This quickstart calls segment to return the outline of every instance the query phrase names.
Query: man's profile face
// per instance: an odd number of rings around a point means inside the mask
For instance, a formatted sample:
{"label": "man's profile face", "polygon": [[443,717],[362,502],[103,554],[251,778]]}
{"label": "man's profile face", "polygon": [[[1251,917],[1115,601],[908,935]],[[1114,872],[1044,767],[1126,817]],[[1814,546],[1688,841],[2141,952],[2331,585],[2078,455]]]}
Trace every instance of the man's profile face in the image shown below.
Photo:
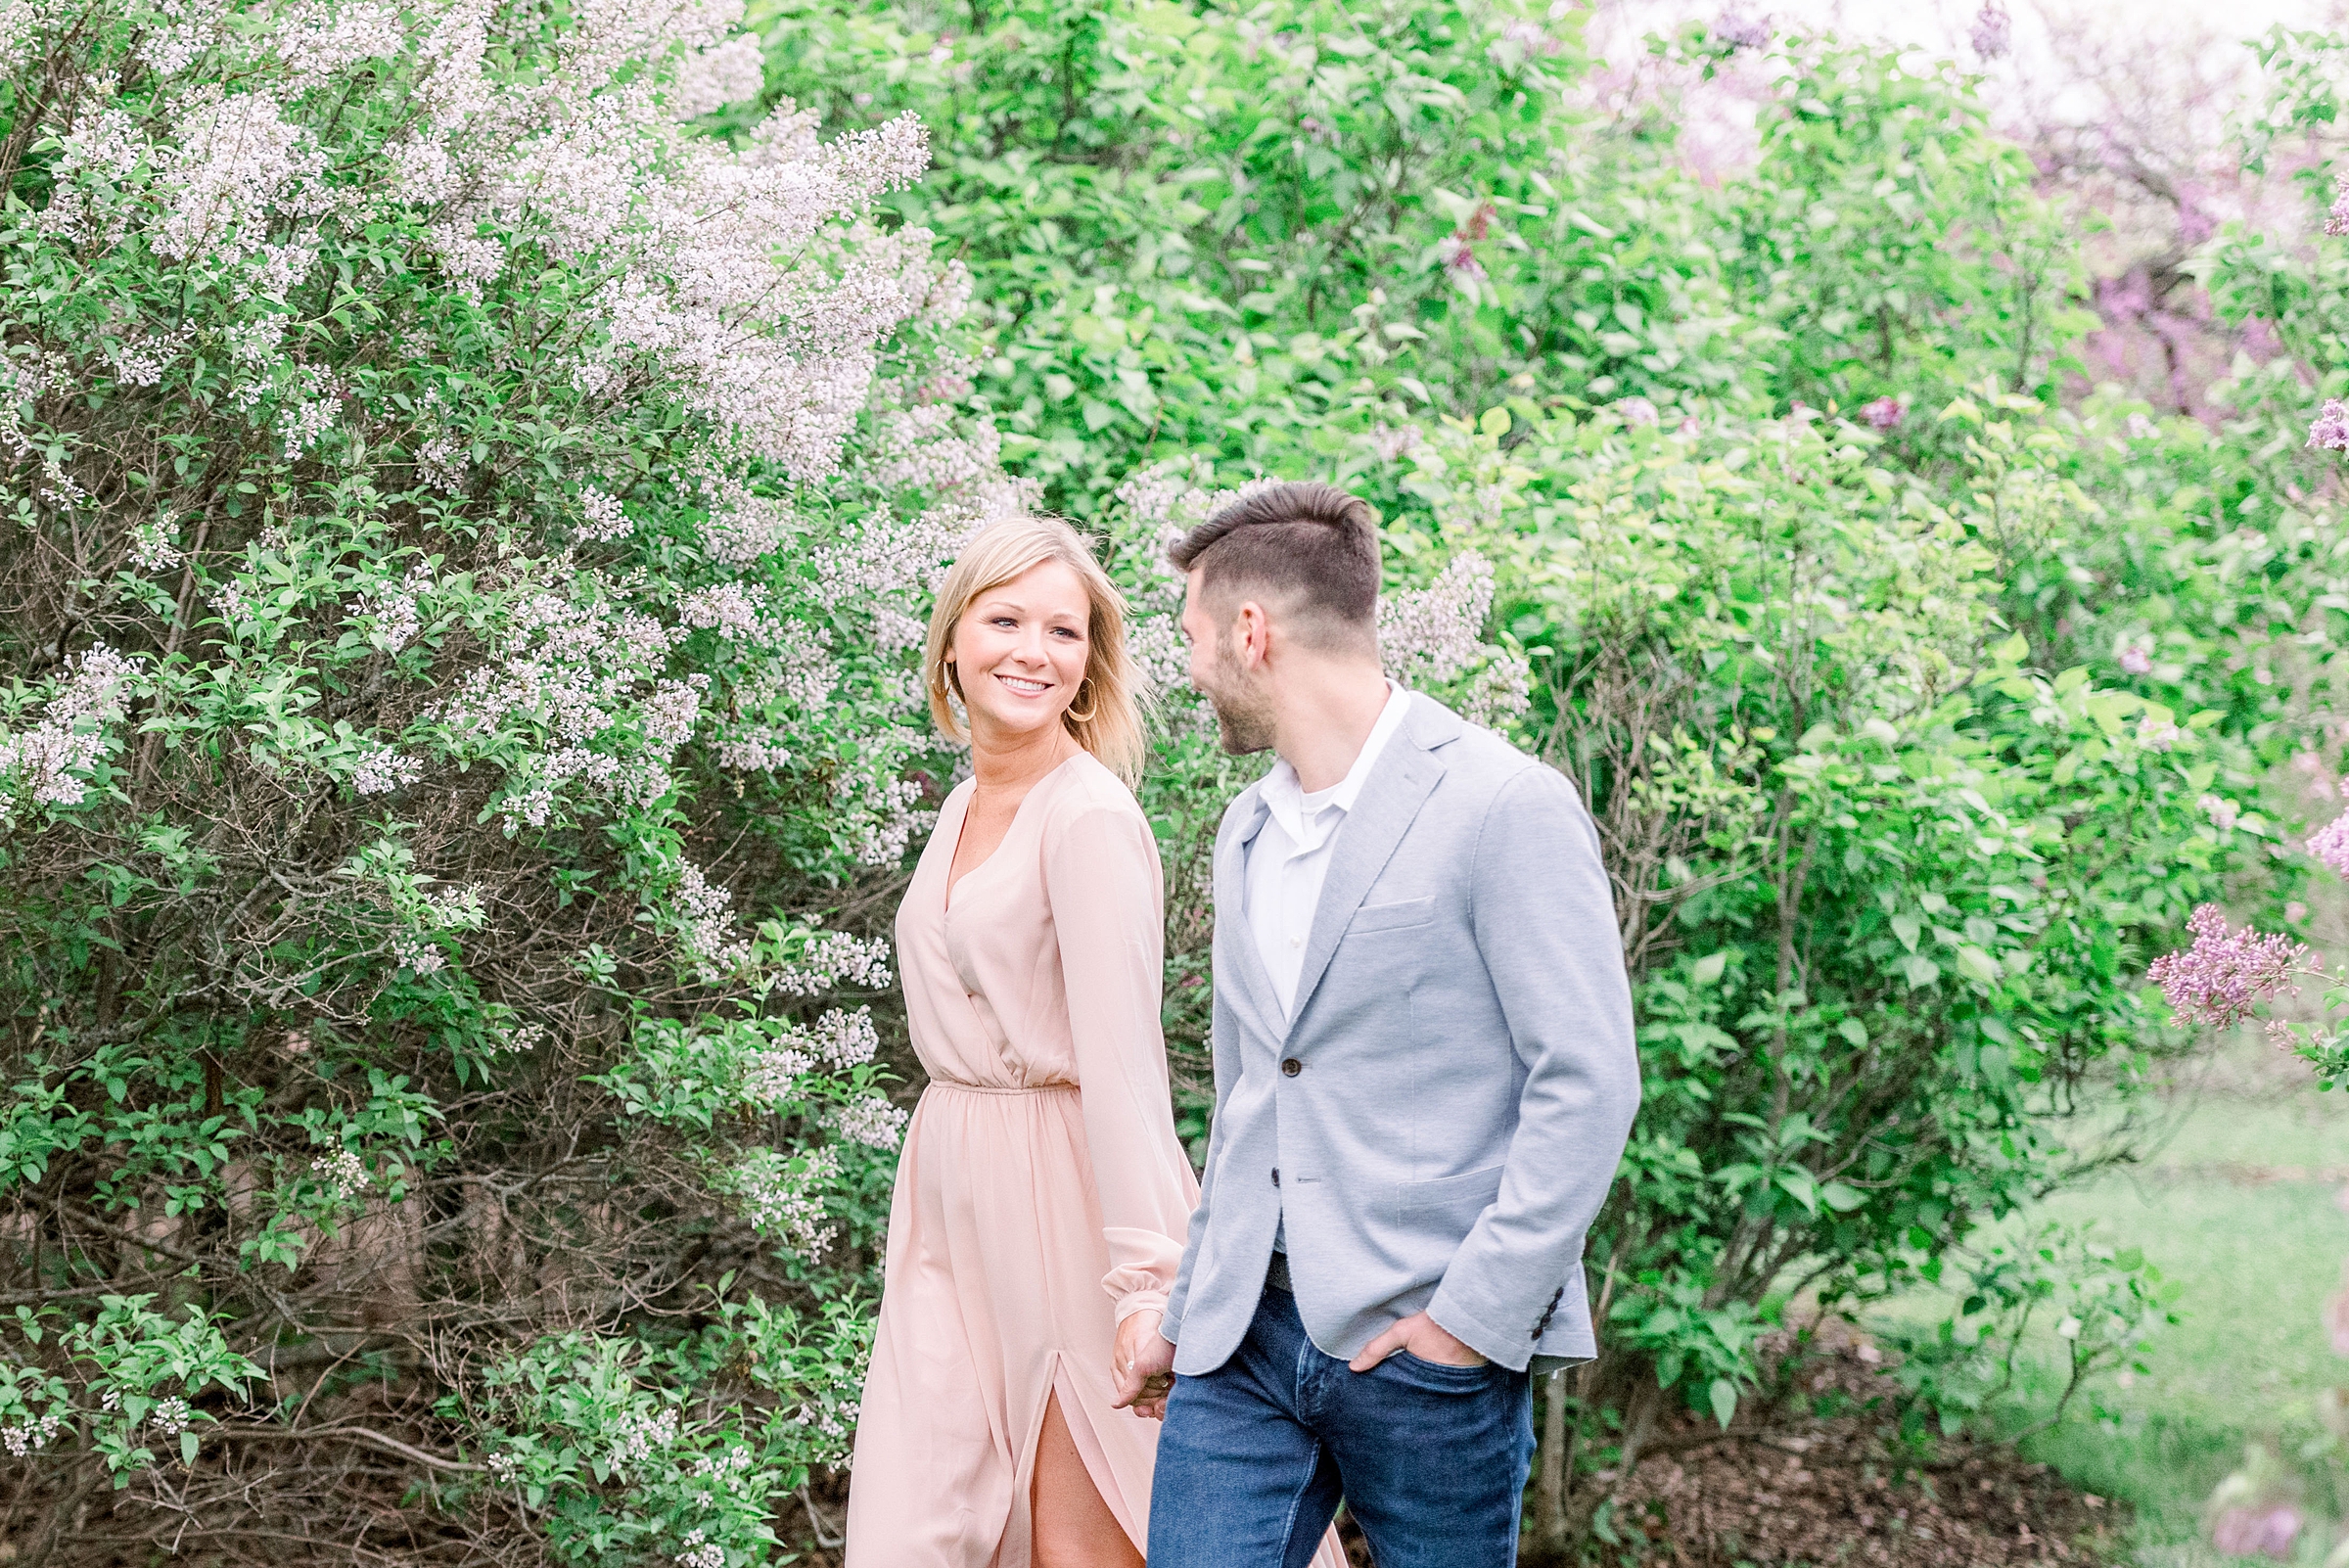
{"label": "man's profile face", "polygon": [[1189,675],[1194,688],[1209,700],[1218,716],[1221,744],[1230,755],[1245,755],[1269,749],[1275,740],[1267,680],[1261,668],[1251,669],[1235,640],[1230,618],[1211,612],[1202,595],[1202,570],[1194,569],[1188,576],[1181,627],[1189,645]]}

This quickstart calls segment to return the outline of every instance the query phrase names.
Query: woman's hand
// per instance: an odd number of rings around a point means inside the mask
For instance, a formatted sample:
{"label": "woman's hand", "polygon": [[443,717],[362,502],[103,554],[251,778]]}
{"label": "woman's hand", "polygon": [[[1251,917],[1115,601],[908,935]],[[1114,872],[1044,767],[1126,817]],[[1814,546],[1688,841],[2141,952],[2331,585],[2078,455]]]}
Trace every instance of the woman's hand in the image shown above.
{"label": "woman's hand", "polygon": [[1113,1359],[1113,1373],[1118,1398],[1112,1403],[1115,1408],[1132,1407],[1138,1414],[1154,1419],[1164,1419],[1167,1399],[1174,1382],[1174,1365],[1175,1347],[1158,1332],[1164,1314],[1146,1309],[1128,1315],[1119,1325]]}

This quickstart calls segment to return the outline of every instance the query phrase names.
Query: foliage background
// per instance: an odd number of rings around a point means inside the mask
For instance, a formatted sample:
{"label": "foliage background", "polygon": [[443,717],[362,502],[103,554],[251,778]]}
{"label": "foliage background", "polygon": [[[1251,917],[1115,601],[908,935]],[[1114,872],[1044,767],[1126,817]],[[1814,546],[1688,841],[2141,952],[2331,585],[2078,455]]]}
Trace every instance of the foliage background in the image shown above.
{"label": "foliage background", "polygon": [[[926,740],[906,671],[930,576],[977,519],[1038,499],[1092,528],[1131,595],[1166,711],[1145,798],[1170,870],[1169,1029],[1185,1134],[1205,1134],[1206,843],[1252,762],[1223,760],[1180,679],[1163,537],[1261,474],[1337,479],[1386,518],[1391,664],[1569,772],[1599,816],[1637,993],[1648,1102],[1592,1247],[1602,1360],[1545,1392],[1538,1530],[1574,1535],[1662,1421],[1727,1421],[1765,1390],[1753,1344],[1799,1297],[1807,1311],[1947,1288],[1909,1349],[1908,1420],[1918,1431],[1979,1411],[2031,1313],[2063,1316],[2073,1388],[2139,1356],[2175,1294],[2141,1256],[2072,1232],[2017,1252],[1998,1222],[2142,1147],[2142,1088],[2188,1046],[2141,977],[2205,899],[2289,917],[2308,782],[2333,779],[2334,486],[2299,433],[2332,367],[2338,262],[2299,226],[2221,229],[2193,252],[2221,318],[2275,334],[2192,417],[2094,381],[2082,214],[1990,120],[1967,66],[1720,23],[1654,39],[1645,95],[1609,99],[1570,8],[1487,4],[757,4],[643,20],[593,6],[137,6],[6,12],[6,505],[8,1101],[0,1112],[1,1434],[23,1457],[0,1530],[50,1562],[195,1542],[224,1562],[275,1555],[742,1564],[828,1535],[822,1496],[850,1429],[897,1118],[918,1082],[873,947],[954,760]],[[1680,141],[1684,96],[1730,72],[1763,80],[1752,165],[1709,183]],[[2332,55],[2300,40],[2263,144],[2320,167]]]}

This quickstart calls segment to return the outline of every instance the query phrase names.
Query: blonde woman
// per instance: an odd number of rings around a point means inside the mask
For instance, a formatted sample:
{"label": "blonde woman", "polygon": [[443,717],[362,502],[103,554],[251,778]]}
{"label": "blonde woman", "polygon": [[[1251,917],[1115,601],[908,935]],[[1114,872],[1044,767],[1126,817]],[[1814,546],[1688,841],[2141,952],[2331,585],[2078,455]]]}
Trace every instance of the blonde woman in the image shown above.
{"label": "blonde woman", "polygon": [[1017,519],[985,530],[946,575],[926,646],[930,708],[942,732],[971,746],[974,776],[952,792],[900,907],[895,929],[914,1045],[930,1080],[906,1136],[893,1200],[884,1295],[856,1436],[847,1533],[848,1568],[1140,1568],[1166,1379],[1144,1385],[1128,1368],[1160,1322],[1198,1190],[1174,1130],[1160,1019],[1163,892],[1154,839],[1130,790],[1145,749],[1119,595],[1074,530],[1052,519]]}

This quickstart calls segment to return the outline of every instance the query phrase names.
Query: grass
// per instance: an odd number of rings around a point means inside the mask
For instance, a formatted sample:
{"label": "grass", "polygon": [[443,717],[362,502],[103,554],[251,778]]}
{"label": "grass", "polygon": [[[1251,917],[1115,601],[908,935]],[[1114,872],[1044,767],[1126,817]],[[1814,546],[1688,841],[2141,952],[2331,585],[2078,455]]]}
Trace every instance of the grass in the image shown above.
{"label": "grass", "polygon": [[[2349,1382],[2349,1360],[2332,1352],[2322,1316],[2325,1301],[2343,1284],[2349,1219],[2338,1200],[2349,1173],[2349,1095],[2317,1093],[2302,1071],[2253,1043],[2217,1061],[2204,1084],[2179,1092],[2176,1130],[2142,1166],[2106,1175],[2024,1219],[2087,1223],[2115,1245],[2141,1247],[2165,1277],[2184,1283],[2177,1325],[2164,1330],[2152,1349],[2149,1373],[2093,1384],[2069,1422],[2029,1444],[2029,1456],[2051,1464],[2077,1487],[2132,1505],[2132,1555],[2146,1568],[2211,1568],[2234,1561],[2206,1544],[2203,1505],[2221,1480],[2241,1463],[2246,1443],[2267,1442],[2302,1476],[2311,1516],[2349,1525],[2349,1480],[2325,1453],[2317,1402],[2324,1389]],[[2061,1386],[2059,1345],[2044,1333],[2034,1344],[2008,1418],[2018,1430],[2051,1407]],[[2301,1538],[2307,1562],[2320,1561],[2334,1538],[2334,1526],[2321,1522]]]}

